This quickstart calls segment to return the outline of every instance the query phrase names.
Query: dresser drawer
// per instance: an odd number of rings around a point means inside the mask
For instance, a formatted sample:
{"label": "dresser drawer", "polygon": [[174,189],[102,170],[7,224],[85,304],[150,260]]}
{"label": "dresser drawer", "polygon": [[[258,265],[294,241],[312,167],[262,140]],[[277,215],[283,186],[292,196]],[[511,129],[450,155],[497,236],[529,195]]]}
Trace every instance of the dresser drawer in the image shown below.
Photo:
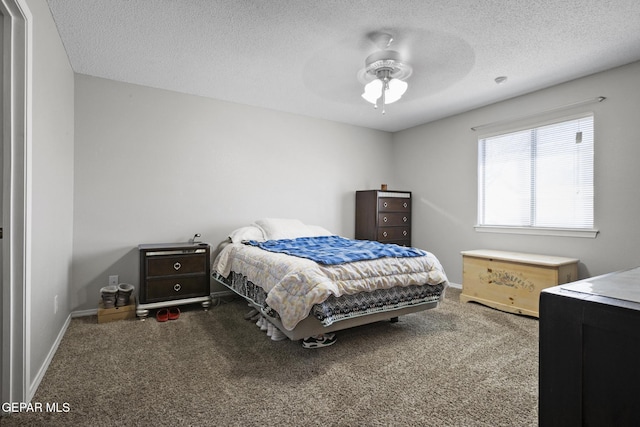
{"label": "dresser drawer", "polygon": [[146,296],[144,299],[147,303],[158,301],[162,301],[209,295],[210,291],[209,276],[194,276],[192,277],[184,277],[162,278],[147,280],[145,288]]}
{"label": "dresser drawer", "polygon": [[379,213],[378,218],[378,227],[401,226],[408,226],[411,224],[410,217],[410,213]]}
{"label": "dresser drawer", "polygon": [[410,240],[411,236],[410,229],[407,225],[407,227],[380,227],[378,230],[377,240],[381,242],[393,241],[404,240]]}
{"label": "dresser drawer", "polygon": [[207,254],[190,254],[186,255],[158,256],[147,256],[147,276],[151,277],[173,275],[201,273],[206,274],[207,270]]}
{"label": "dresser drawer", "polygon": [[378,199],[378,212],[410,212],[411,208],[411,198],[393,198],[383,197]]}

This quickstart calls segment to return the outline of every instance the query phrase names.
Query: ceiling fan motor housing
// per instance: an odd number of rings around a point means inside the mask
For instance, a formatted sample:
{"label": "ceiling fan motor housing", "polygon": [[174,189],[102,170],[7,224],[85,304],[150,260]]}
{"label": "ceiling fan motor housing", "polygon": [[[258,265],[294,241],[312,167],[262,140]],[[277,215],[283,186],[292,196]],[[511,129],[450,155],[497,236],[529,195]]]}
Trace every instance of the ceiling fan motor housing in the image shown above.
{"label": "ceiling fan motor housing", "polygon": [[400,55],[398,52],[390,50],[383,50],[374,53],[368,56],[365,61],[365,74],[370,75],[375,78],[387,77],[390,78],[396,78],[400,80],[404,80],[410,76],[412,71],[411,67],[401,61]]}

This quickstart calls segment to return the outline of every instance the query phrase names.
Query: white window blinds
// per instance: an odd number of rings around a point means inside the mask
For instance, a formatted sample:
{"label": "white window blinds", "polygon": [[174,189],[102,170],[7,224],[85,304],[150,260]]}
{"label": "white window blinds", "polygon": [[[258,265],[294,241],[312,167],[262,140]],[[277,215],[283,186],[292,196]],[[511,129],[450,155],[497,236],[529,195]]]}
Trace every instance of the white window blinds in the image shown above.
{"label": "white window blinds", "polygon": [[583,229],[592,229],[594,224],[593,207],[594,194],[593,185],[594,147],[593,134],[593,115],[510,133],[479,139],[478,176],[478,225],[483,226]]}

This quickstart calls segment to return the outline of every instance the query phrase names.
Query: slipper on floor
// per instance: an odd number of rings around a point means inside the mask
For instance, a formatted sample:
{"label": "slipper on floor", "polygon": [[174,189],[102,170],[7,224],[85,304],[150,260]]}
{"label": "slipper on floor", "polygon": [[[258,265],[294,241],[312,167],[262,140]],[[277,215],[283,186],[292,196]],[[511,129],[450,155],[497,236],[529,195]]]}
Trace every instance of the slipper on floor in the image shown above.
{"label": "slipper on floor", "polygon": [[156,314],[156,318],[158,322],[167,322],[165,321],[169,320],[169,311],[166,309],[159,309]]}
{"label": "slipper on floor", "polygon": [[181,313],[179,308],[175,307],[171,307],[173,308],[169,308],[168,315],[168,319],[171,320],[175,320],[179,318]]}

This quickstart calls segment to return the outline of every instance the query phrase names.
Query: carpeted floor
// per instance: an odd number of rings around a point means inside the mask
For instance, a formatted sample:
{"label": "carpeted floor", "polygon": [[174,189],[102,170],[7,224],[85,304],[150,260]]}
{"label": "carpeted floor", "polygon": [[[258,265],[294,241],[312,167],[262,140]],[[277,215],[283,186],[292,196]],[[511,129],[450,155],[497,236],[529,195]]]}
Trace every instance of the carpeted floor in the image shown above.
{"label": "carpeted floor", "polygon": [[[537,426],[538,323],[536,319],[501,312],[473,303],[460,304],[458,290],[449,288],[444,302],[436,309],[401,317],[398,323],[383,322],[338,332],[338,342],[330,347],[311,350],[302,348],[300,342],[284,341],[274,342],[243,316],[249,309],[241,300],[231,299],[205,312],[196,306],[185,311],[178,320],[159,324],[155,319],[123,321],[98,325],[96,317],[74,318],[32,402],[42,404],[43,412],[14,414],[0,421],[3,426],[92,426],[113,425],[140,426],[163,425],[217,426],[310,425],[341,426]],[[45,412],[46,404],[57,403],[60,412]]]}

